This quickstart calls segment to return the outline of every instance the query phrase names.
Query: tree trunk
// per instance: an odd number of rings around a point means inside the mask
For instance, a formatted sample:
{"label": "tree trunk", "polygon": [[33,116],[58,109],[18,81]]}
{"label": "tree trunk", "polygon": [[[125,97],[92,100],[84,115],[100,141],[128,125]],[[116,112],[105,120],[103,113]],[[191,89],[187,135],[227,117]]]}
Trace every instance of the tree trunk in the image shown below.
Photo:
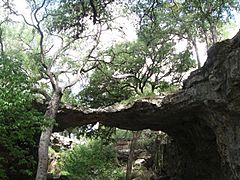
{"label": "tree trunk", "polygon": [[[48,160],[48,148],[50,141],[50,137],[52,132],[53,126],[53,124],[52,124],[48,127],[47,127],[42,131],[39,144],[38,155],[38,167],[37,171],[36,180],[46,180],[47,178]],[[59,88],[57,91],[56,89],[50,101],[46,112],[45,113],[44,117],[48,119],[55,119],[59,106],[60,101],[62,96],[61,90]]]}
{"label": "tree trunk", "polygon": [[199,54],[197,45],[195,37],[194,39],[193,37],[192,42],[193,46],[195,50],[197,61],[197,65],[199,69],[201,66],[201,64]]}
{"label": "tree trunk", "polygon": [[162,158],[161,143],[162,143],[160,139],[159,138],[159,134],[155,139],[155,147],[156,145],[154,160],[154,170],[157,175],[159,172],[160,172],[162,163]]}
{"label": "tree trunk", "polygon": [[130,147],[130,151],[129,153],[127,167],[126,176],[126,180],[131,180],[132,168],[133,161],[134,155],[134,149],[135,151],[137,141],[140,136],[141,132],[142,131],[135,131],[134,133],[133,131],[133,136]]}
{"label": "tree trunk", "polygon": [[215,27],[212,23],[208,23],[210,24],[210,28],[212,43],[212,45],[216,43],[218,38],[216,26]]}
{"label": "tree trunk", "polygon": [[4,51],[3,38],[3,31],[1,26],[0,29],[0,54],[3,55]]}
{"label": "tree trunk", "polygon": [[206,47],[208,50],[210,46],[208,38],[207,30],[203,29],[203,31],[202,29],[203,33],[206,45]]}

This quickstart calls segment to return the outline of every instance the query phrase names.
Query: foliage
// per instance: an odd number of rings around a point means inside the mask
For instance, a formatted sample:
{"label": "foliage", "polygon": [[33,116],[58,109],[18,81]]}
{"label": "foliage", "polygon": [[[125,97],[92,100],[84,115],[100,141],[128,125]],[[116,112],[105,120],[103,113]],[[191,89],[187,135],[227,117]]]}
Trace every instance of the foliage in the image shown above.
{"label": "foliage", "polygon": [[113,138],[117,140],[122,139],[131,139],[132,137],[132,131],[125,130],[121,129],[116,129],[116,133],[114,135],[113,133]]}
{"label": "foliage", "polygon": [[[81,104],[93,107],[106,106],[123,100],[134,99],[138,96],[158,94],[164,91],[168,91],[181,84],[184,74],[195,66],[194,53],[195,53],[197,63],[199,68],[201,65],[198,52],[197,41],[204,41],[208,47],[219,39],[220,34],[219,30],[234,17],[232,10],[239,10],[239,4],[236,0],[226,1],[219,1],[213,0],[204,2],[196,1],[153,1],[155,0],[146,1],[132,0],[128,5],[139,18],[139,22],[137,31],[138,37],[137,41],[117,44],[103,54],[105,60],[92,75],[88,84],[83,91],[79,94]],[[175,45],[182,39],[187,40],[187,48],[179,52]]]}
{"label": "foliage", "polygon": [[89,21],[90,20],[91,20],[93,24],[99,24],[103,22],[105,22],[109,20],[110,14],[108,11],[108,7],[106,7],[114,1],[110,0],[91,0],[87,1],[69,0],[60,0],[55,3],[56,5],[57,3],[58,8],[54,8],[51,12],[52,15],[48,25],[50,31],[64,32],[70,36],[75,37],[73,38],[78,38],[80,34],[86,31]]}
{"label": "foliage", "polygon": [[141,96],[158,94],[164,91],[168,91],[172,86],[178,86],[181,82],[185,72],[196,65],[191,57],[191,53],[189,49],[180,52],[176,52],[174,40],[170,37],[168,28],[162,28],[157,25],[151,25],[142,27],[138,34],[139,38],[134,42],[128,42],[115,45],[104,54],[105,59],[108,59],[108,62],[102,63],[92,75],[88,84],[79,95],[80,97],[80,102],[86,105],[93,107],[105,106],[131,98],[138,96]]}
{"label": "foliage", "polygon": [[62,170],[66,174],[72,179],[92,179],[97,180],[106,179],[124,179],[122,170],[116,166],[116,162],[114,162],[116,155],[113,146],[109,145],[105,145],[100,141],[91,141],[90,143],[82,145],[76,145],[73,149],[66,152],[62,155],[60,163]]}
{"label": "foliage", "polygon": [[[103,29],[102,23],[98,23],[102,14],[99,11],[106,8],[107,4],[112,1],[97,1],[93,0],[81,2],[77,1],[59,1],[41,0],[39,1],[27,1],[30,12],[31,18],[27,18],[16,10],[11,4],[6,2],[4,7],[10,11],[13,14],[23,18],[23,22],[32,32],[28,34],[30,38],[26,40],[22,34],[18,34],[17,39],[23,46],[18,49],[20,51],[31,56],[27,59],[31,59],[33,63],[30,60],[26,64],[26,71],[29,72],[31,77],[34,77],[33,87],[34,91],[45,98],[49,105],[44,116],[48,119],[55,119],[62,96],[65,90],[71,87],[84,78],[86,73],[97,66],[98,64],[95,57],[96,52],[95,51],[100,43],[100,37],[102,32],[108,28],[106,25]],[[40,137],[39,148],[38,167],[36,179],[46,179],[47,173],[47,157],[49,141],[53,127],[54,126],[50,125],[42,133]],[[32,73],[31,69],[32,63],[36,67]],[[69,93],[65,93],[65,99],[71,96]],[[93,18],[93,21],[92,21],[88,18]]]}
{"label": "foliage", "polygon": [[80,103],[81,103],[86,106],[89,106],[95,108],[101,106],[106,106],[111,105],[117,102],[119,102],[123,99],[127,99],[131,97],[133,94],[129,88],[122,88],[123,84],[122,82],[115,79],[111,77],[113,73],[113,70],[104,65],[100,67],[94,72],[90,78],[89,84],[80,92],[78,96],[79,98]]}
{"label": "foliage", "polygon": [[[99,45],[101,33],[107,29],[110,22],[106,23],[108,15],[105,13],[107,9],[106,5],[113,1],[97,1],[93,0],[81,2],[77,1],[59,1],[41,0],[39,1],[27,1],[30,12],[31,18],[27,18],[25,15],[19,14],[17,8],[7,1],[4,6],[12,15],[16,15],[22,18],[23,22],[30,30],[29,35],[27,37],[20,33],[15,33],[16,44],[19,45],[17,49],[23,57],[25,54],[24,60],[25,70],[32,78],[34,92],[43,96],[50,106],[45,113],[46,119],[51,119],[56,117],[57,110],[61,101],[62,95],[65,90],[71,87],[84,78],[86,73],[98,65],[95,55]],[[37,179],[45,179],[47,166],[46,160],[47,152],[47,147],[53,126],[48,126],[42,134],[39,145],[39,163],[38,167]],[[64,95],[64,100],[72,96],[67,91]],[[104,28],[100,20],[105,17],[104,24]],[[9,47],[15,50],[14,45]]]}
{"label": "foliage", "polygon": [[[194,66],[194,62],[192,58],[192,52],[193,46],[197,52],[196,43],[199,39],[209,45],[215,42],[219,33],[218,29],[233,16],[231,10],[239,8],[238,0],[221,1],[213,0],[203,2],[195,0],[173,1],[137,0],[132,3],[133,10],[138,16],[140,21],[138,25],[138,39],[133,42],[128,42],[115,45],[106,52],[98,53],[101,48],[100,37],[103,32],[111,28],[110,24],[113,20],[108,5],[114,1],[108,0],[101,1],[97,0],[82,1],[60,0],[54,2],[50,0],[43,0],[33,1],[27,0],[30,6],[31,18],[24,18],[24,22],[28,27],[24,26],[20,29],[9,30],[12,39],[2,39],[2,33],[0,32],[1,53],[5,50],[15,58],[2,58],[0,66],[1,71],[0,80],[1,85],[0,96],[0,129],[3,154],[0,158],[1,165],[14,164],[24,166],[24,168],[1,167],[0,173],[3,179],[7,169],[18,171],[23,170],[22,174],[32,174],[26,170],[31,169],[34,165],[31,160],[32,156],[25,149],[34,144],[34,136],[39,130],[42,124],[39,114],[33,111],[31,107],[32,96],[29,87],[33,85],[38,89],[38,93],[45,96],[47,101],[51,101],[51,95],[59,95],[57,100],[47,114],[51,117],[55,117],[62,93],[67,89],[63,97],[63,101],[75,104],[79,102],[86,106],[94,107],[105,106],[138,96],[155,94],[172,89],[181,83],[184,73]],[[81,80],[85,80],[86,73],[96,68],[98,69],[92,73],[88,84],[79,95],[79,100],[75,100],[69,89]],[[179,53],[174,47],[178,39],[185,39],[189,42],[187,48]],[[4,1],[2,7],[8,9],[11,14],[18,15],[18,11],[13,8],[11,1]],[[4,153],[10,151],[10,159],[19,163],[8,162]],[[110,132],[114,132],[110,129],[102,129],[107,130],[101,134],[108,137]],[[48,142],[51,133],[44,138],[43,142]],[[19,59],[24,61],[19,65]],[[32,84],[28,81],[30,76]],[[13,23],[14,29],[17,23]]]}
{"label": "foliage", "polygon": [[71,90],[67,89],[66,89],[63,94],[62,101],[64,103],[65,103],[77,106],[78,105],[78,101],[77,98],[73,95],[75,94],[72,94]]}
{"label": "foliage", "polygon": [[84,137],[85,138],[98,140],[100,139],[103,143],[104,144],[109,144],[113,142],[114,140],[112,137],[112,135],[116,133],[116,128],[111,127],[107,127],[99,123],[95,123],[97,124],[92,124],[84,125],[80,127],[72,128],[74,129],[69,128],[67,131],[68,133],[72,133],[75,136],[80,139]]}
{"label": "foliage", "polygon": [[163,22],[164,19],[164,23],[160,23],[159,26],[162,28],[168,27],[169,31],[169,37],[175,37],[175,39],[183,40],[187,41],[189,47],[194,51],[199,68],[201,65],[198,49],[198,42],[202,42],[206,45],[207,49],[213,44],[222,39],[223,35],[220,30],[229,25],[234,17],[234,11],[239,11],[240,5],[238,0],[222,0],[224,1],[212,0],[206,1],[190,0],[178,1],[180,0],[168,1],[159,1],[151,0],[147,1],[133,0],[135,2],[130,5],[133,10],[138,16],[140,20],[140,26],[148,26],[149,22],[152,22],[154,24],[158,24],[159,20]]}
{"label": "foliage", "polygon": [[156,93],[156,91],[164,91],[164,89],[159,89],[163,83],[171,85],[180,84],[183,74],[191,68],[194,67],[194,62],[189,51],[188,50],[178,53],[174,49],[175,44],[172,39],[168,39],[168,34],[163,32],[162,33],[162,29],[154,28],[156,32],[151,32],[154,30],[144,29],[139,33],[139,38],[136,42],[120,45],[120,47],[117,46],[111,49],[110,55],[112,59],[111,63],[108,68],[112,68],[115,73],[112,77],[124,82],[123,83],[125,87],[131,88],[136,94],[142,94],[149,89],[151,93]]}
{"label": "foliage", "polygon": [[137,4],[133,3],[132,8],[138,15],[140,18],[142,24],[149,21],[156,21],[156,15],[161,13],[163,18],[167,19],[165,26],[166,25],[172,27],[173,33],[177,33],[178,36],[187,38],[192,40],[193,37],[206,41],[210,41],[212,43],[216,43],[213,41],[220,40],[213,36],[221,35],[218,29],[230,22],[230,20],[234,18],[234,11],[239,11],[240,6],[239,1],[235,0],[226,0],[220,1],[216,0],[202,1],[195,0],[173,1],[156,1],[152,0],[148,1],[142,1],[136,0]]}
{"label": "foliage", "polygon": [[7,57],[0,57],[0,87],[1,85],[0,94],[0,135],[1,133],[0,140],[1,144],[0,145],[1,152],[0,153],[0,179],[6,179],[17,173],[20,175],[32,176],[36,165],[34,154],[34,151],[36,151],[36,144],[37,134],[40,133],[41,128],[43,125],[43,119],[41,114],[32,109],[32,95],[29,90],[30,84],[26,75],[22,70],[21,65],[18,60],[13,60]]}
{"label": "foliage", "polygon": [[239,5],[239,1],[235,0],[225,0],[221,1],[215,0],[206,1],[202,1],[192,0],[194,1],[185,0],[181,5],[182,11],[184,15],[188,17],[188,25],[190,22],[194,28],[198,31],[198,36],[201,37],[201,34],[207,33],[209,37],[208,37],[211,44],[216,42],[218,40],[218,36],[221,33],[217,30],[222,27],[232,19],[234,10],[239,10],[240,6]]}

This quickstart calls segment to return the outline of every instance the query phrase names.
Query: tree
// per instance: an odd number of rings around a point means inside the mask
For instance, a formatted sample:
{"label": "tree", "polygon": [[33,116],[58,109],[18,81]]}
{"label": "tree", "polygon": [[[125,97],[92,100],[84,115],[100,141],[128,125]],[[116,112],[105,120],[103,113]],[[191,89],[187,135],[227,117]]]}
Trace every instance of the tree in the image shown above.
{"label": "tree", "polygon": [[171,85],[179,85],[183,77],[184,73],[194,66],[194,61],[190,58],[191,52],[187,49],[182,52],[176,52],[174,48],[175,44],[170,37],[168,39],[167,28],[166,31],[158,29],[154,26],[153,29],[143,29],[141,33],[139,33],[139,39],[135,42],[121,45],[118,47],[113,48],[110,52],[110,56],[112,60],[110,66],[115,73],[111,75],[114,78],[124,82],[124,86],[130,88],[134,90],[136,94],[142,94],[150,88],[150,93],[158,93],[162,91],[164,87],[168,87]]}
{"label": "tree", "polygon": [[[80,3],[77,1],[57,1],[55,4],[48,0],[43,0],[39,1],[27,1],[31,11],[30,14],[32,20],[29,20],[24,16],[20,14],[6,1],[5,6],[12,14],[23,17],[24,22],[31,30],[31,37],[29,41],[22,39],[18,42],[27,48],[23,50],[29,53],[27,65],[30,66],[34,65],[36,70],[33,74],[28,68],[29,76],[35,80],[34,85],[32,88],[35,92],[42,95],[48,103],[48,106],[44,116],[47,119],[51,120],[55,119],[56,114],[58,110],[62,96],[65,90],[76,84],[80,79],[84,78],[84,74],[97,66],[98,64],[95,51],[100,43],[101,33],[109,27],[107,23],[107,14],[100,12],[102,5],[105,10],[111,1],[108,1],[101,3],[101,1],[90,1],[87,3]],[[36,179],[46,179],[48,160],[48,148],[50,136],[53,128],[53,123],[42,131],[40,139],[38,154],[38,167]],[[81,8],[77,10],[73,8]],[[87,42],[89,46],[85,46]]]}
{"label": "tree", "polygon": [[197,1],[199,0],[189,1],[187,0],[183,2],[182,6],[183,10],[182,11],[188,16],[192,16],[192,21],[191,21],[198,30],[200,36],[200,32],[204,37],[208,48],[210,47],[209,46],[215,43],[221,39],[219,37],[220,33],[217,29],[221,27],[226,23],[228,23],[231,18],[233,18],[233,11],[235,10],[239,10],[239,2],[235,0],[225,1],[227,0],[219,1],[215,0],[207,1]]}
{"label": "tree", "polygon": [[112,105],[117,102],[119,102],[125,99],[129,99],[130,97],[134,95],[131,89],[127,88],[121,88],[124,87],[124,82],[120,81],[117,79],[112,78],[112,74],[114,73],[114,69],[110,69],[107,65],[103,64],[101,64],[94,72],[90,77],[89,82],[84,88],[77,96],[81,105],[88,107],[96,108],[102,106],[107,106]]}
{"label": "tree", "polygon": [[176,0],[170,1],[156,1],[152,0],[148,1],[140,1],[136,0],[131,7],[135,13],[139,16],[140,22],[143,24],[150,21],[155,23],[157,19],[157,14],[161,14],[161,17],[166,21],[161,25],[171,27],[171,35],[176,35],[180,40],[183,39],[187,40],[189,44],[194,50],[196,54],[197,62],[199,67],[201,66],[200,61],[197,44],[198,41],[205,42],[207,49],[212,45],[221,39],[221,34],[220,30],[230,22],[230,20],[234,18],[234,11],[239,11],[240,6],[238,0],[222,1],[213,0],[207,1],[200,1],[196,0],[190,1],[189,0],[181,1]]}
{"label": "tree", "polygon": [[133,136],[131,141],[129,153],[127,165],[126,178],[126,180],[131,180],[132,178],[131,179],[132,171],[132,167],[134,159],[134,150],[136,149],[137,141],[139,138],[141,134],[141,131],[135,131],[134,133],[133,131]]}
{"label": "tree", "polygon": [[194,67],[194,61],[191,57],[191,53],[188,48],[181,52],[176,52],[174,38],[175,37],[171,36],[169,27],[160,27],[156,21],[154,21],[143,25],[138,33],[138,38],[136,41],[123,43],[118,44],[109,49],[107,53],[103,53],[104,58],[109,61],[101,63],[101,64],[91,77],[89,85],[83,90],[81,95],[85,95],[85,101],[91,101],[99,99],[102,103],[105,98],[104,102],[109,103],[112,99],[112,103],[120,101],[135,95],[141,95],[145,93],[157,94],[168,89],[173,85],[179,85],[181,82],[185,72],[187,72],[190,68]]}
{"label": "tree", "polygon": [[33,95],[30,89],[32,82],[24,69],[23,60],[25,59],[16,52],[11,51],[11,47],[9,47],[11,40],[13,40],[9,32],[13,32],[11,28],[10,29],[12,23],[7,17],[7,13],[3,11],[2,13],[2,20],[0,24],[0,44],[1,48],[0,61],[0,68],[1,72],[0,77],[0,87],[1,85],[0,94],[0,134],[1,134],[0,141],[0,179],[14,179],[17,177],[21,179],[28,179],[34,176],[36,168],[37,146],[38,136],[41,131],[41,129],[47,125],[41,113],[32,108]]}

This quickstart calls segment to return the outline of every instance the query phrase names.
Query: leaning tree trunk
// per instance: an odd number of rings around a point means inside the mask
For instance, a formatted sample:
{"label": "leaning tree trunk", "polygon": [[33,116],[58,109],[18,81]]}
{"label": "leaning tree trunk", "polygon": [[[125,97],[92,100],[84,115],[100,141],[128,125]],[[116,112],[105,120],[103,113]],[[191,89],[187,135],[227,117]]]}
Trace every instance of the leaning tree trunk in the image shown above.
{"label": "leaning tree trunk", "polygon": [[127,167],[126,176],[126,180],[131,180],[132,169],[132,165],[134,156],[134,149],[135,151],[137,141],[140,136],[141,132],[142,131],[135,131],[137,132],[133,132],[133,137],[131,142],[129,154],[128,158]]}
{"label": "leaning tree trunk", "polygon": [[[50,141],[50,137],[52,133],[53,125],[52,123],[49,127],[47,127],[42,131],[39,144],[38,153],[38,167],[37,171],[36,180],[46,180],[47,178],[48,160],[48,149]],[[56,116],[59,106],[59,105],[62,95],[60,88],[59,90],[55,90],[55,91],[49,103],[49,105],[46,112],[45,113],[44,117],[47,119],[52,120],[50,119],[54,120]]]}

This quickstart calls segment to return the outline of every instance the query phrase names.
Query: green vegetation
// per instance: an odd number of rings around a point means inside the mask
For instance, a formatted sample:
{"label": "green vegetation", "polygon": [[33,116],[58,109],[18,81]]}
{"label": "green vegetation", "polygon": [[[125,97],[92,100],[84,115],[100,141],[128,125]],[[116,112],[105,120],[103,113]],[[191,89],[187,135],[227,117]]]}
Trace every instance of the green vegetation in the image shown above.
{"label": "green vegetation", "polygon": [[94,140],[82,145],[77,145],[71,150],[64,152],[63,153],[60,160],[60,166],[62,170],[62,175],[68,175],[72,179],[78,179],[82,180],[84,179],[103,180],[101,179],[110,180],[114,179],[119,180],[123,180],[124,175],[124,171],[118,167],[116,161],[115,163],[116,157],[116,153],[112,145],[106,145],[102,143],[103,142],[98,140]]}
{"label": "green vegetation", "polygon": [[[222,39],[222,31],[234,18],[234,11],[239,11],[239,0],[211,0],[207,1],[191,0],[160,1],[152,0],[135,0],[127,2],[118,0],[91,0],[87,1],[71,0],[62,0],[54,1],[48,0],[26,1],[31,18],[21,13],[11,0],[0,1],[0,133],[0,179],[27,178],[34,178],[37,164],[36,159],[39,159],[37,179],[45,179],[47,175],[47,160],[49,141],[54,126],[52,122],[56,117],[60,104],[67,103],[77,106],[90,107],[94,108],[111,105],[118,102],[128,103],[142,97],[153,97],[164,92],[171,92],[177,90],[181,85],[185,75],[196,66],[201,67],[199,56],[198,44],[203,43],[208,48],[213,44]],[[63,170],[74,178],[94,178],[98,176],[102,179],[106,178],[121,177],[122,173],[113,160],[115,156],[111,146],[103,145],[110,141],[114,141],[116,129],[102,126],[97,130],[88,132],[92,125],[87,125],[74,130],[80,134],[88,134],[91,138],[100,137],[103,141],[92,142],[86,145],[76,147],[71,151],[64,153],[61,163]],[[103,41],[105,33],[120,32],[124,35],[124,27],[117,23],[119,16],[125,20],[135,18],[137,38],[132,41],[116,42],[112,41],[107,43]],[[48,106],[44,116],[32,108],[33,101],[40,101]],[[187,43],[183,49],[177,48],[177,44],[183,41]],[[123,11],[118,14],[117,8]],[[39,153],[37,158],[38,147]]]}
{"label": "green vegetation", "polygon": [[0,141],[0,150],[1,148],[0,157],[0,179],[11,179],[16,175],[24,177],[32,177],[34,172],[35,172],[36,166],[37,139],[44,122],[41,114],[33,109],[32,106],[33,97],[29,89],[31,85],[26,74],[22,70],[21,63],[17,60],[13,60],[8,57],[2,56],[0,59],[0,87],[1,85],[0,94]]}

